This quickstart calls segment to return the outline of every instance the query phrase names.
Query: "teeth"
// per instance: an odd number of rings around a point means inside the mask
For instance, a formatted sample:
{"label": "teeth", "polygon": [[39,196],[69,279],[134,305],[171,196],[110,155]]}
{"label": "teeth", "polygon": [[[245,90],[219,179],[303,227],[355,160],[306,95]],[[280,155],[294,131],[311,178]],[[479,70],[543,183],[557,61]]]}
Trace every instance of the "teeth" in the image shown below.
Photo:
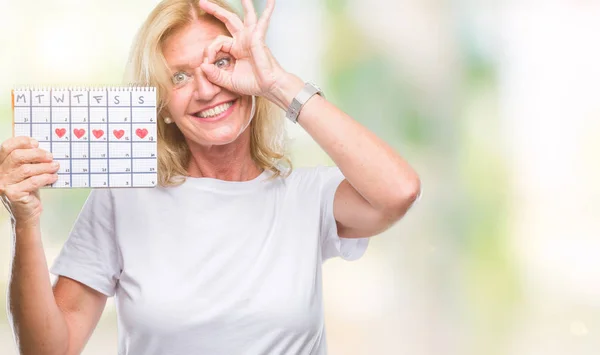
{"label": "teeth", "polygon": [[208,110],[202,111],[196,115],[199,117],[204,118],[212,117],[220,114],[224,112],[232,106],[234,104],[231,102],[227,103],[225,103]]}

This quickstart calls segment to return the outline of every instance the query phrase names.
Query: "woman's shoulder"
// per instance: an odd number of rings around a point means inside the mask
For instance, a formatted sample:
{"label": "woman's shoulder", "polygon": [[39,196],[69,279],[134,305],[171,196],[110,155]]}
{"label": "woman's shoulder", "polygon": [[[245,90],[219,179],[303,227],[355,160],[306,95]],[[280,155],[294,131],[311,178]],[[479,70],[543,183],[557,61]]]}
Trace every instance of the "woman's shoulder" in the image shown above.
{"label": "woman's shoulder", "polygon": [[316,187],[321,186],[332,179],[339,180],[343,179],[343,175],[337,166],[314,165],[316,166],[298,167],[293,169],[286,179],[292,183],[296,183],[303,186]]}
{"label": "woman's shoulder", "polygon": [[304,178],[310,178],[317,179],[325,177],[336,174],[340,172],[339,168],[336,166],[317,165],[313,166],[299,167],[293,169],[289,177]]}

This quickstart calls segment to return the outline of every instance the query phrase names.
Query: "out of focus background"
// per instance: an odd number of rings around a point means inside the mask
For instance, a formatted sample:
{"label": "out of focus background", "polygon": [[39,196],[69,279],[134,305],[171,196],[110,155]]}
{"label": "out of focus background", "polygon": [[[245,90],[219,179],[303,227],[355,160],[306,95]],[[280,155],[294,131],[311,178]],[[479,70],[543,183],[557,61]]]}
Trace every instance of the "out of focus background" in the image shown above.
{"label": "out of focus background", "polygon": [[[373,239],[365,256],[357,262],[329,261],[324,265],[325,310],[330,355],[404,354],[419,355],[595,355],[600,353],[600,68],[600,0],[513,1],[371,0],[278,0],[267,41],[285,69],[321,84],[329,99],[396,148],[421,173],[423,199],[391,230]],[[98,1],[52,0],[0,1],[0,142],[11,136],[10,88],[24,86],[121,85],[123,70],[133,36],[158,0]],[[77,190],[44,191],[43,240],[49,265],[56,258],[89,191]],[[117,327],[114,303],[111,299],[83,354],[116,354]],[[289,125],[295,166],[333,163],[299,126]],[[5,306],[11,242],[9,216],[2,208],[0,219],[0,301]],[[17,354],[4,307],[0,311],[0,354]]]}

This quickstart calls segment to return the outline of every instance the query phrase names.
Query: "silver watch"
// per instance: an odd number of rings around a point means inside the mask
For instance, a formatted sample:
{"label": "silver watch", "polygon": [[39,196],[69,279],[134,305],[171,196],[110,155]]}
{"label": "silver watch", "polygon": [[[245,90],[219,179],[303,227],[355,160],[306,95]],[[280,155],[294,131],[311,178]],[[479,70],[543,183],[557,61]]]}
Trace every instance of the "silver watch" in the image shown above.
{"label": "silver watch", "polygon": [[292,101],[286,113],[286,117],[292,121],[293,123],[297,123],[297,119],[301,110],[304,105],[313,95],[317,94],[325,98],[325,96],[321,89],[315,84],[308,81],[303,88],[299,93]]}

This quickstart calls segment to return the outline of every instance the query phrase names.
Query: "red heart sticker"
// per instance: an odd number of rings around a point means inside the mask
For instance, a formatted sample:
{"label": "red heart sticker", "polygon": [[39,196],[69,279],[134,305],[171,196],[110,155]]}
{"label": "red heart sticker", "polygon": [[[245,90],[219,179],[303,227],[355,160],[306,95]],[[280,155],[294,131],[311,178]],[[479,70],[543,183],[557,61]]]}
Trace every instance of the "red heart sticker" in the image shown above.
{"label": "red heart sticker", "polygon": [[136,135],[142,139],[146,137],[148,133],[148,130],[144,128],[145,129],[140,129],[139,127],[136,131]]}
{"label": "red heart sticker", "polygon": [[118,139],[122,138],[125,132],[123,131],[125,130],[114,130],[113,132],[114,136]]}
{"label": "red heart sticker", "polygon": [[98,139],[102,137],[104,135],[104,131],[102,130],[94,130],[92,131],[94,136]]}
{"label": "red heart sticker", "polygon": [[66,129],[64,128],[59,128],[55,129],[55,132],[58,137],[61,138],[66,134]]}
{"label": "red heart sticker", "polygon": [[79,138],[83,137],[85,133],[85,129],[74,129],[74,133],[77,138]]}

